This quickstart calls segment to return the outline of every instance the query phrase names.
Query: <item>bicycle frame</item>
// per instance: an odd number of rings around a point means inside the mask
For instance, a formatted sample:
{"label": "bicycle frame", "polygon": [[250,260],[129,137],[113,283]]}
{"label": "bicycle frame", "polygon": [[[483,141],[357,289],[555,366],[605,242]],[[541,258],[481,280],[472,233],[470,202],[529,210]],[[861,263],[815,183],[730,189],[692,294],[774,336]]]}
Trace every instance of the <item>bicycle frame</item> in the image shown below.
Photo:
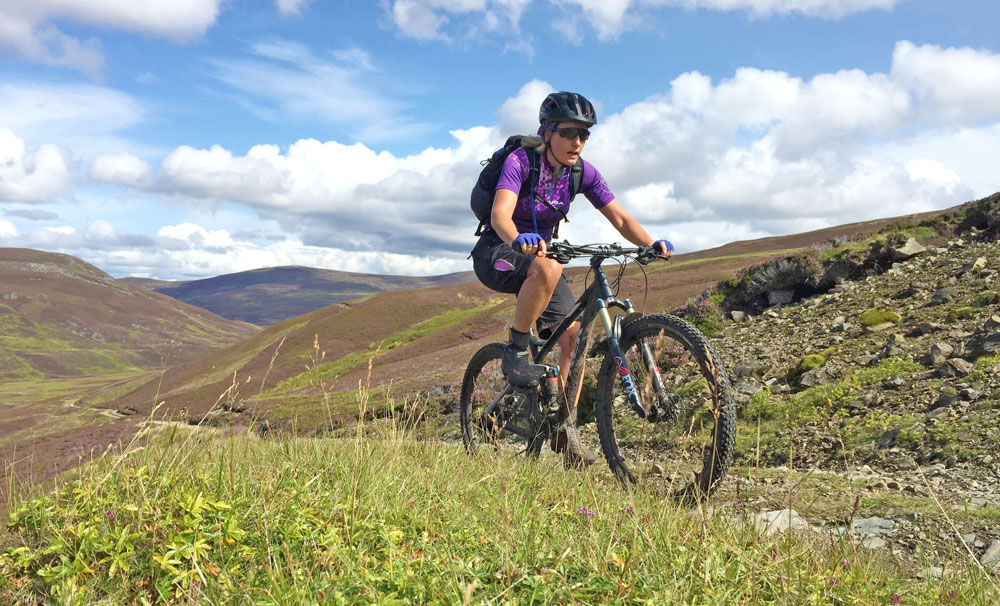
{"label": "bicycle frame", "polygon": [[[532,359],[537,363],[541,363],[572,324],[582,317],[581,328],[573,354],[571,368],[576,366],[577,356],[586,355],[590,340],[587,328],[595,316],[599,317],[607,335],[607,343],[618,369],[617,374],[625,389],[631,408],[641,418],[655,419],[658,415],[657,407],[651,404],[648,409],[644,406],[633,379],[632,372],[619,343],[623,322],[639,316],[629,298],[622,301],[617,298],[609,280],[601,266],[608,256],[596,255],[591,257],[590,263],[594,276],[594,281],[577,300],[566,316],[546,340],[531,342]],[[662,407],[667,397],[657,365],[647,343],[643,340],[642,347],[643,361],[652,379],[658,402]],[[508,384],[484,408],[480,418],[486,418],[504,397],[515,388]],[[509,424],[508,429],[523,437],[530,438],[530,432]],[[621,309],[625,314],[612,317],[608,311],[613,308]]]}

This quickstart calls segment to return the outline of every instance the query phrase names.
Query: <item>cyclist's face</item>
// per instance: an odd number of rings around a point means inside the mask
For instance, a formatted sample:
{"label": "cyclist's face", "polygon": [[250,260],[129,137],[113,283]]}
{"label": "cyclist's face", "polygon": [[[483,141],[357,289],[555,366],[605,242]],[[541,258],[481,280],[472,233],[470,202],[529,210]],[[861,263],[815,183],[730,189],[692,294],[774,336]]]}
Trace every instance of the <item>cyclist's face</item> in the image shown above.
{"label": "cyclist's face", "polygon": [[[555,157],[561,164],[569,166],[575,165],[584,146],[585,142],[578,135],[570,139],[556,132],[548,133],[549,147]],[[588,125],[580,122],[570,121],[559,122],[557,129],[572,128],[587,128]]]}

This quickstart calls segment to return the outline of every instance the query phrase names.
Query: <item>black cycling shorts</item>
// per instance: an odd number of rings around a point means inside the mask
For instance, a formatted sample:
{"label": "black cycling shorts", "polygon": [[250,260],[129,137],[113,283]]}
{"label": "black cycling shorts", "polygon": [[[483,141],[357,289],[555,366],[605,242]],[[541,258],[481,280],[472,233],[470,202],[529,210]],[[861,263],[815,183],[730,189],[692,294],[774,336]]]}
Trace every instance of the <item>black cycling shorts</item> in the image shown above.
{"label": "black cycling shorts", "polygon": [[[516,252],[492,230],[484,232],[472,252],[475,272],[481,283],[493,290],[504,293],[517,294],[526,279],[533,257]],[[564,276],[561,276],[546,309],[542,313],[536,324],[540,334],[547,329],[554,329],[570,311],[576,299]],[[503,266],[509,266],[513,268],[505,271],[497,267],[498,262]]]}

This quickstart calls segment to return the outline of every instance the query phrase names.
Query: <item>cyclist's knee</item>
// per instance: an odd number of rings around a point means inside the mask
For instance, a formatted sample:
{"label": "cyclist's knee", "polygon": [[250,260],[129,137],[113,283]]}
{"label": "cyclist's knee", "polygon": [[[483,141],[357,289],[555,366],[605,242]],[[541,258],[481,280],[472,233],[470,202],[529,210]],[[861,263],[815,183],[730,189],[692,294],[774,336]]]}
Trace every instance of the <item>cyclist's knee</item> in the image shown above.
{"label": "cyclist's knee", "polygon": [[580,331],[580,322],[575,322],[569,326],[564,334],[560,338],[558,342],[561,348],[565,348],[570,352],[575,345]]}
{"label": "cyclist's knee", "polygon": [[562,265],[555,260],[541,257],[535,257],[528,271],[528,277],[535,276],[544,280],[546,284],[555,285],[558,281],[562,274]]}

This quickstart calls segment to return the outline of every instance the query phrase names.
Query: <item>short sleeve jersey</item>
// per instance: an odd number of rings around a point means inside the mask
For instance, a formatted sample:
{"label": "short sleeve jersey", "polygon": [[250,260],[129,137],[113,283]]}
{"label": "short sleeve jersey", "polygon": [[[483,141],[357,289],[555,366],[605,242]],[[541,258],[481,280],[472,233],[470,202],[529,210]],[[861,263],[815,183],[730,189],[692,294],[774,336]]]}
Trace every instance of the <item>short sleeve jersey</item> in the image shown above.
{"label": "short sleeve jersey", "polygon": [[[564,213],[569,213],[569,170],[563,171],[563,175],[557,180],[553,179],[554,169],[544,155],[540,162],[538,179],[532,195],[526,195],[518,199],[513,214],[513,220],[519,233],[534,232],[535,228],[532,221],[532,203],[534,203],[538,232],[546,240],[550,239],[554,228],[562,216],[559,212],[548,207],[543,200]],[[516,193],[520,192],[522,183],[529,179],[530,165],[526,149],[519,148],[506,157],[496,188],[506,189]],[[584,195],[596,209],[600,209],[615,199],[604,179],[594,166],[581,159],[583,170],[579,193]]]}

